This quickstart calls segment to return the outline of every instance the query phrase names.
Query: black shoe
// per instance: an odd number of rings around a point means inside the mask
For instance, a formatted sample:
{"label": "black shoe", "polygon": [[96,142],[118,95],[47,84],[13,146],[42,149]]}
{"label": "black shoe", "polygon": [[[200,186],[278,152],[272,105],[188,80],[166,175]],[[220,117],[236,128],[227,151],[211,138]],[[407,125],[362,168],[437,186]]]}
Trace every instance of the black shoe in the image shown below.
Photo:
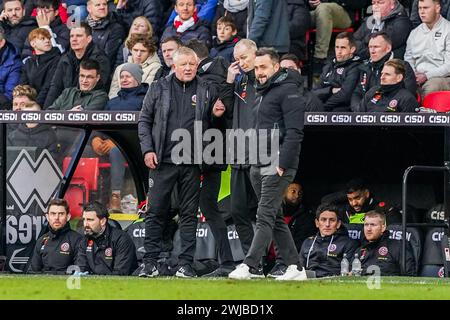
{"label": "black shoe", "polygon": [[320,76],[326,63],[326,59],[324,58],[325,59],[314,58],[313,61],[313,75],[315,75]]}
{"label": "black shoe", "polygon": [[257,268],[249,267],[250,277],[251,278],[265,278],[264,271],[263,273],[263,268],[264,267],[260,266]]}
{"label": "black shoe", "polygon": [[230,269],[222,267],[220,267],[211,272],[203,275],[202,277],[211,277],[215,278],[220,277],[228,277],[229,273],[230,273],[235,269]]}
{"label": "black shoe", "polygon": [[178,268],[175,274],[176,277],[187,278],[197,277],[195,272],[191,266],[187,264],[188,265],[183,265]]}
{"label": "black shoe", "polygon": [[267,277],[274,278],[276,278],[285,274],[287,268],[288,267],[283,264],[279,263],[277,263],[267,275]]}
{"label": "black shoe", "polygon": [[142,263],[133,273],[133,275],[136,275],[140,277],[155,277],[159,275],[158,269],[157,269],[156,265],[150,262],[151,263]]}

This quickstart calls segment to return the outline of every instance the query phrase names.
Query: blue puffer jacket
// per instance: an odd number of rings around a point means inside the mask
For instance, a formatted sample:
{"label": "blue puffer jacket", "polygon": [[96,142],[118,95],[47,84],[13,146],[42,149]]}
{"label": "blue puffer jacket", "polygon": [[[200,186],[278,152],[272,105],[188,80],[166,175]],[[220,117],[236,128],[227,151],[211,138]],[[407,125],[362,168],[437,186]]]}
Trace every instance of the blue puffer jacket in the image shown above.
{"label": "blue puffer jacket", "polygon": [[118,92],[118,96],[108,101],[105,110],[112,111],[140,111],[142,107],[143,100],[148,90],[149,85],[147,83],[143,83],[139,86],[134,88],[130,88],[122,89]]}
{"label": "blue puffer jacket", "polygon": [[16,48],[8,42],[6,42],[4,47],[0,51],[0,108],[5,109],[11,105],[12,95],[13,88],[19,83],[20,79],[22,63],[19,55]]}

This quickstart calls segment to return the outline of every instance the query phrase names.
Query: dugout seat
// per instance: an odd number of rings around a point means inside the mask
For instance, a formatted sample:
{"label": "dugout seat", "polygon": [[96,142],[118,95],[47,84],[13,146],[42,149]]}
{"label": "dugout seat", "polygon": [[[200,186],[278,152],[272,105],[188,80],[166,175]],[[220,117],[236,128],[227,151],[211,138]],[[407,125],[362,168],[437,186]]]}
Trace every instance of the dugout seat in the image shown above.
{"label": "dugout seat", "polygon": [[[64,198],[68,201],[70,208],[72,217],[81,217],[82,212],[82,208],[86,203],[90,201],[92,195],[98,191],[99,165],[99,158],[81,158],[79,162],[72,178],[70,181],[68,190],[67,190]],[[65,157],[63,161],[63,173],[65,174],[70,164],[72,157]]]}
{"label": "dugout seat", "polygon": [[434,110],[438,112],[449,112],[450,110],[450,91],[436,91],[438,92],[433,92],[428,94],[424,97],[422,105],[426,108]]}
{"label": "dugout seat", "polygon": [[353,224],[344,224],[344,225],[348,232],[349,238],[350,238],[359,242],[360,245],[364,236],[364,232],[363,229],[364,225],[362,224],[357,224],[351,223]]}
{"label": "dugout seat", "polygon": [[435,228],[432,228],[427,231],[424,241],[423,254],[421,262],[421,267],[420,276],[427,277],[443,277],[443,259],[443,254],[442,249],[441,238],[444,233],[444,228],[439,227]]}
{"label": "dugout seat", "polygon": [[[416,272],[419,270],[422,252],[422,243],[423,243],[420,230],[416,228],[412,227],[407,227],[407,233],[406,238],[411,247],[415,262],[416,266]],[[389,238],[393,240],[402,241],[402,226],[399,224],[392,224],[387,226],[387,230],[389,231]]]}

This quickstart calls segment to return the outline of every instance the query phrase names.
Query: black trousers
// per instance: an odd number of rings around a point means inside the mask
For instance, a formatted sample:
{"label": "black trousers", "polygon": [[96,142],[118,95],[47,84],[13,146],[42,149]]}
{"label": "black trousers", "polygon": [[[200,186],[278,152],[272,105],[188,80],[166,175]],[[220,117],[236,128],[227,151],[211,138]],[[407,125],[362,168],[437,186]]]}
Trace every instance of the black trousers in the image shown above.
{"label": "black trousers", "polygon": [[149,185],[148,200],[149,204],[146,218],[145,219],[145,236],[144,247],[146,252],[143,259],[145,263],[156,263],[161,251],[162,234],[164,225],[167,220],[169,213],[171,194],[174,187],[178,182],[180,213],[180,221],[179,225],[181,241],[181,251],[178,257],[179,265],[192,264],[195,252],[196,242],[197,215],[199,204],[200,180],[200,170],[198,166],[180,165],[162,163],[158,165],[157,169],[149,171]]}
{"label": "black trousers", "polygon": [[250,179],[250,168],[244,169],[231,168],[231,213],[241,244],[244,254],[246,255],[250,248],[254,234],[252,223],[256,216],[258,201]]}
{"label": "black trousers", "polygon": [[207,222],[211,228],[214,237],[217,243],[219,262],[221,266],[231,267],[234,266],[234,262],[230,245],[228,238],[227,227],[218,206],[218,195],[220,190],[221,180],[221,172],[209,171],[211,172],[204,172],[202,186],[200,194],[200,207],[201,211],[205,217]]}

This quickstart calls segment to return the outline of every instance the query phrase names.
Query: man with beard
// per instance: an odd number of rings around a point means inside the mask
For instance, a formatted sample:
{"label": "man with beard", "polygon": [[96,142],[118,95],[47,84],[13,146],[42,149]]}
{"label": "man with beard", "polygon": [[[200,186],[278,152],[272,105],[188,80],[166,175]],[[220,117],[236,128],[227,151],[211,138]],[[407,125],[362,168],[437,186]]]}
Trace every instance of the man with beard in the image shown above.
{"label": "man with beard", "polygon": [[288,71],[280,68],[280,59],[274,48],[262,48],[255,52],[255,75],[258,82],[255,115],[255,126],[259,147],[263,144],[272,146],[264,157],[260,148],[256,165],[252,164],[250,171],[250,178],[254,189],[259,201],[258,203],[256,229],[251,246],[242,264],[229,274],[229,278],[240,280],[249,279],[253,277],[264,277],[257,274],[257,268],[273,237],[279,255],[288,266],[284,275],[277,278],[277,280],[295,280],[300,281],[306,279],[306,272],[298,270],[299,258],[293,239],[288,227],[285,223],[281,211],[281,206],[285,190],[293,180],[297,171],[303,134],[303,119],[305,104],[299,92],[299,82],[289,75]]}
{"label": "man with beard", "polygon": [[25,8],[20,0],[4,0],[3,3],[4,8],[0,15],[0,24],[5,30],[6,39],[15,46],[19,54],[24,58],[25,58],[24,54],[21,54],[28,35],[31,30],[38,26],[35,19],[31,17],[25,16]]}
{"label": "man with beard", "polygon": [[364,223],[365,214],[369,211],[373,210],[385,213],[386,215],[387,224],[398,223],[402,223],[402,217],[400,212],[395,207],[391,206],[384,202],[376,200],[372,197],[368,187],[363,179],[354,179],[347,184],[346,193],[348,202],[345,214],[342,218],[343,223]]}
{"label": "man with beard", "polygon": [[85,238],[80,242],[79,253],[76,264],[80,269],[81,274],[116,275],[130,275],[137,266],[136,252],[134,244],[132,240],[126,232],[110,226],[108,222],[109,214],[106,208],[97,202],[87,204],[84,208],[82,214]]}
{"label": "man with beard", "polygon": [[68,202],[63,199],[52,199],[48,206],[46,217],[49,227],[49,231],[43,235],[37,240],[30,266],[28,272],[62,273],[66,272],[67,267],[74,264],[78,253],[79,246],[82,236],[75,231],[71,230],[69,222],[71,217]]}

